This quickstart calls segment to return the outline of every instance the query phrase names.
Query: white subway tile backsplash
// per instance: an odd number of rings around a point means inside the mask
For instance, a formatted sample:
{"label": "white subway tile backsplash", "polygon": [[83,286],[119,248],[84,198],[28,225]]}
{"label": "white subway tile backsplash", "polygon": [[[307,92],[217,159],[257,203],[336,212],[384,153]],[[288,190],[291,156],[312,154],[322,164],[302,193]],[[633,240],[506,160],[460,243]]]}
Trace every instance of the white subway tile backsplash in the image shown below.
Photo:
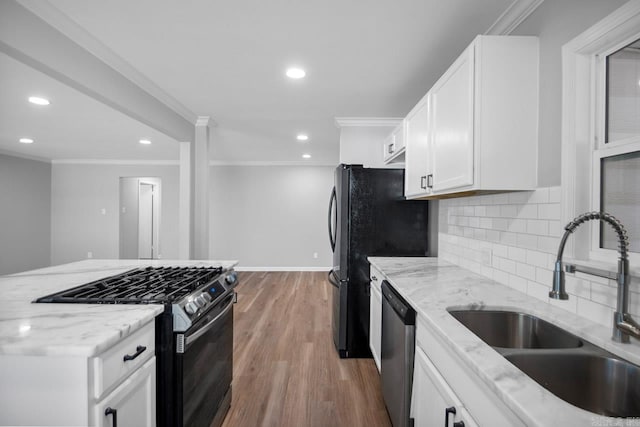
{"label": "white subway tile backsplash", "polygon": [[538,240],[537,236],[533,235],[525,234],[518,234],[517,236],[516,245],[521,248],[537,250],[538,248]]}
{"label": "white subway tile backsplash", "polygon": [[518,210],[517,217],[521,219],[537,219],[538,217],[538,205],[536,204],[528,204],[526,205],[521,205]]}
{"label": "white subway tile backsplash", "polygon": [[549,225],[548,221],[544,220],[527,220],[527,233],[530,234],[540,235],[544,236],[549,234]]}
{"label": "white subway tile backsplash", "polygon": [[546,253],[533,250],[526,250],[526,257],[525,262],[526,262],[537,267],[552,268],[554,264],[549,263],[548,254]]}
{"label": "white subway tile backsplash", "polygon": [[548,203],[549,201],[549,188],[540,188],[535,190],[531,196],[528,201],[529,204],[536,203]]}
{"label": "white subway tile backsplash", "polygon": [[549,302],[549,296],[548,298],[549,289],[548,287],[540,284],[533,281],[527,281],[527,294],[540,300],[547,302]]}
{"label": "white subway tile backsplash", "polygon": [[538,207],[538,217],[541,219],[545,219],[552,220],[560,218],[561,207],[560,203],[553,203],[549,204],[540,204]]}
{"label": "white subway tile backsplash", "polygon": [[518,233],[526,233],[527,224],[527,220],[521,219],[510,219],[509,222],[508,227],[508,231]]}
{"label": "white subway tile backsplash", "polygon": [[617,298],[617,288],[608,285],[604,285],[599,283],[592,282],[591,287],[591,300],[598,303],[614,307],[616,306]]}
{"label": "white subway tile backsplash", "polygon": [[533,192],[531,191],[526,191],[522,192],[516,192],[508,193],[508,197],[509,203],[518,204],[523,204],[527,203]]}
{"label": "white subway tile backsplash", "polygon": [[552,254],[557,253],[560,241],[560,238],[548,236],[538,236],[538,248],[540,251]]}
{"label": "white subway tile backsplash", "polygon": [[517,216],[517,206],[515,205],[501,205],[500,208],[500,215],[501,217],[510,218],[516,218]]}
{"label": "white subway tile backsplash", "polygon": [[519,262],[526,262],[526,250],[522,248],[514,247],[516,246],[510,246],[512,247],[508,247],[508,258]]}
{"label": "white subway tile backsplash", "polygon": [[555,187],[550,187],[549,190],[549,202],[552,203],[560,203],[561,201],[561,188],[562,187],[559,186]]}
{"label": "white subway tile backsplash", "polygon": [[591,298],[591,282],[576,277],[572,275],[567,274],[565,277],[565,288],[567,293],[573,296],[589,299]]}
{"label": "white subway tile backsplash", "polygon": [[[612,313],[615,309],[617,290],[614,282],[582,273],[566,274],[566,289],[570,296],[569,300],[563,301],[550,299],[548,295],[552,282],[555,259],[564,225],[561,219],[561,188],[557,186],[530,191],[506,193],[441,200],[439,204],[439,257],[553,305],[606,325],[610,325]],[[640,317],[640,279],[632,284],[629,312]]]}

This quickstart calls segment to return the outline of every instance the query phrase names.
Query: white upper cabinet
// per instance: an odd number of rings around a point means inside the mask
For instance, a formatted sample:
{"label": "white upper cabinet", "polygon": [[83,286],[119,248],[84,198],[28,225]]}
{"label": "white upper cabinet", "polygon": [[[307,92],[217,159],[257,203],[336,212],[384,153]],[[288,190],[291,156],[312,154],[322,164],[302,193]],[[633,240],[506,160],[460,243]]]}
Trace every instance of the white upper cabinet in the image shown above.
{"label": "white upper cabinet", "polygon": [[431,188],[436,192],[474,185],[474,140],[473,136],[474,114],[474,95],[473,91],[474,67],[474,50],[473,45],[468,47],[465,51],[431,89],[431,101],[430,151],[432,158],[432,179]]}
{"label": "white upper cabinet", "polygon": [[428,175],[431,175],[431,170],[429,154],[429,93],[409,112],[404,122],[406,144],[405,163],[405,197],[410,198],[428,196],[431,191],[427,184]]}
{"label": "white upper cabinet", "polygon": [[405,190],[406,198],[429,198],[452,197],[478,193],[535,189],[537,184],[538,110],[538,41],[537,37],[505,36],[478,36],[442,76],[406,119],[407,157],[407,180]]}
{"label": "white upper cabinet", "polygon": [[405,162],[405,145],[403,124],[402,123],[393,130],[385,140],[383,157],[385,164],[397,163]]}

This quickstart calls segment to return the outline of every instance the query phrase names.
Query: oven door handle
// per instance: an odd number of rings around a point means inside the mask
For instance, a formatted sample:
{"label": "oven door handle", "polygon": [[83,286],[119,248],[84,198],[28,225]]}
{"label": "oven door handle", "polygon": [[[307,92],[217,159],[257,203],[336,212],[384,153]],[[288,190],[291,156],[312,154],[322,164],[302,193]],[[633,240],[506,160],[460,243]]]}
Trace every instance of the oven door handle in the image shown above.
{"label": "oven door handle", "polygon": [[229,312],[233,306],[233,295],[229,300],[229,304],[225,307],[221,313],[220,313],[213,319],[204,326],[185,339],[185,344],[188,345],[195,341],[208,331],[208,330],[212,328],[215,323],[223,316]]}

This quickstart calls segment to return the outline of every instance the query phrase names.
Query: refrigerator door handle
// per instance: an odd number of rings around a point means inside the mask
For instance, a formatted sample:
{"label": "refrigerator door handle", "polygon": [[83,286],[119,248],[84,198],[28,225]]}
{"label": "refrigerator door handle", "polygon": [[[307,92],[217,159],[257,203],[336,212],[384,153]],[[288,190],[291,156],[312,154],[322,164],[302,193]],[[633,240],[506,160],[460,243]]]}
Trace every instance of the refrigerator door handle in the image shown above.
{"label": "refrigerator door handle", "polygon": [[[336,188],[334,187],[331,194],[328,213],[328,227],[330,243],[332,251],[335,251],[336,241],[336,234],[337,230],[334,229],[332,225],[335,224],[337,228],[337,199]],[[333,217],[334,221],[332,221],[332,210],[334,214]],[[335,204],[335,211],[333,208]]]}

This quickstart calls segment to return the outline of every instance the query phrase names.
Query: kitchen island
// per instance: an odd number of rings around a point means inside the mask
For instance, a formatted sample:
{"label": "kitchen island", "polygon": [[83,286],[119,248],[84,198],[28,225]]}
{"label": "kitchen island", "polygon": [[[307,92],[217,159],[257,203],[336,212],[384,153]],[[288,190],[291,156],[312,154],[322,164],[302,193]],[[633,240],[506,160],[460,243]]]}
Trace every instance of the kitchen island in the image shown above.
{"label": "kitchen island", "polygon": [[[438,353],[446,352],[458,369],[454,372],[439,372],[465,404],[464,396],[468,396],[466,408],[471,416],[492,410],[487,405],[483,406],[477,403],[489,401],[508,412],[514,425],[543,426],[633,425],[624,422],[637,422],[637,419],[622,419],[608,418],[586,411],[559,399],[521,371],[449,314],[449,309],[502,310],[521,312],[540,317],[581,338],[635,364],[640,364],[640,343],[632,339],[632,344],[619,344],[611,341],[611,329],[536,299],[457,266],[435,258],[382,258],[370,257],[369,261],[417,312],[418,326],[425,325],[432,337],[428,344],[438,343]],[[484,397],[472,390],[483,390]],[[417,337],[420,342],[420,328]]]}
{"label": "kitchen island", "polygon": [[[155,318],[165,310],[162,304],[82,304],[32,303],[37,298],[140,267],[183,266],[207,267],[220,266],[226,269],[235,266],[237,261],[108,260],[86,260],[78,262],[0,277],[0,399],[0,425],[101,425],[106,422],[100,405],[115,397],[135,398],[131,401],[147,408],[145,420],[155,420]],[[122,366],[122,354],[130,355],[130,361]]]}

